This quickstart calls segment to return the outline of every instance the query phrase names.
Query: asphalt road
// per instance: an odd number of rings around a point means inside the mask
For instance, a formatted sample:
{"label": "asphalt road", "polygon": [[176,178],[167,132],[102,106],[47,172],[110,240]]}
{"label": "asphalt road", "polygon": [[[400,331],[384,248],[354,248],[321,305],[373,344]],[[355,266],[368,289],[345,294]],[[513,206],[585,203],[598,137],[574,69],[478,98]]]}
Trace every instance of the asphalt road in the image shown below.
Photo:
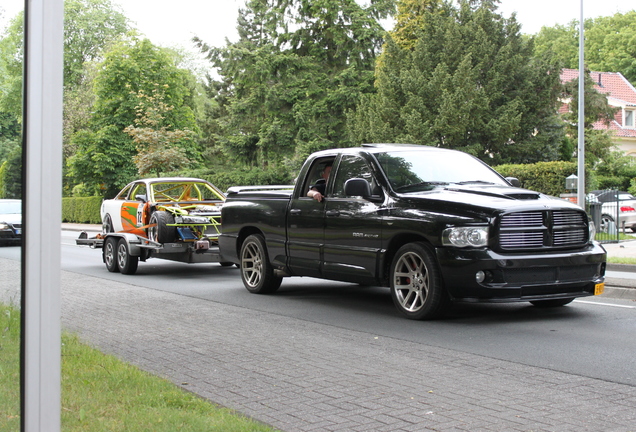
{"label": "asphalt road", "polygon": [[155,259],[140,264],[137,274],[130,276],[108,272],[101,260],[101,251],[74,245],[77,233],[63,231],[62,266],[64,270],[200,299],[333,326],[345,329],[369,332],[382,336],[485,356],[619,383],[636,385],[636,340],[633,336],[636,328],[636,302],[606,298],[583,298],[563,308],[539,309],[527,303],[505,304],[457,304],[446,319],[432,322],[416,322],[401,318],[393,306],[388,289],[307,278],[289,278],[284,280],[280,290],[274,295],[261,296],[248,293],[241,283],[238,268],[213,264],[184,264]]}

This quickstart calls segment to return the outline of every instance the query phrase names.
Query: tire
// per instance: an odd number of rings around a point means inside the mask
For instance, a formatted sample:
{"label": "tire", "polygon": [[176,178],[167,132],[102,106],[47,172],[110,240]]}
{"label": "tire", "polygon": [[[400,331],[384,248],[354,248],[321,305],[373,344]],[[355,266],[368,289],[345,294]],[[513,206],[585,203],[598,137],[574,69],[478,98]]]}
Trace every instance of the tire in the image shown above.
{"label": "tire", "polygon": [[566,298],[562,299],[541,300],[533,301],[529,302],[536,307],[541,308],[546,308],[561,307],[566,305],[572,302],[575,298]]}
{"label": "tire", "polygon": [[150,225],[155,225],[148,228],[148,238],[152,241],[160,243],[173,243],[176,238],[176,227],[172,226],[166,226],[169,224],[174,224],[174,216],[166,211],[155,211],[150,218]]}
{"label": "tire", "polygon": [[605,233],[609,233],[609,225],[614,222],[614,217],[613,219],[610,215],[604,214],[602,214],[601,218],[599,231]]}
{"label": "tire", "polygon": [[401,313],[408,318],[416,320],[434,319],[443,316],[450,306],[450,299],[442,281],[440,272],[433,254],[425,243],[418,242],[407,244],[400,248],[396,254],[392,263],[390,278],[391,294],[394,304]]}
{"label": "tire", "polygon": [[105,241],[102,252],[103,256],[103,260],[109,272],[119,272],[119,268],[117,262],[117,238],[112,237],[108,237]]}
{"label": "tire", "polygon": [[121,273],[128,275],[132,275],[136,273],[138,266],[139,258],[135,256],[131,256],[129,250],[129,246],[124,238],[119,240],[117,247],[117,264]]}
{"label": "tire", "polygon": [[102,234],[105,234],[114,232],[114,226],[110,214],[106,214],[103,221],[102,226]]}
{"label": "tire", "polygon": [[248,291],[258,294],[266,294],[275,292],[281,286],[282,278],[274,275],[273,268],[270,264],[264,239],[262,235],[256,234],[248,237],[241,246],[240,257],[240,271],[242,280],[245,287]]}

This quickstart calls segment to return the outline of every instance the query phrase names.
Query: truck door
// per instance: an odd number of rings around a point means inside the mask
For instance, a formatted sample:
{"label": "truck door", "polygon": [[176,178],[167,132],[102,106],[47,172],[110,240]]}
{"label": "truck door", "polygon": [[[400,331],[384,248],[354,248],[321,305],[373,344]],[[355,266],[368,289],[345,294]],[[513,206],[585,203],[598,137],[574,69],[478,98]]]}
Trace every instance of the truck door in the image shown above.
{"label": "truck door", "polygon": [[[356,155],[344,155],[336,169],[332,190],[326,199],[325,216],[324,249],[322,268],[322,277],[339,279],[359,283],[374,283],[377,274],[378,258],[382,245],[382,203],[379,197],[383,193],[376,183],[370,167],[364,159]],[[370,190],[377,195],[378,199],[371,200],[353,196],[346,196],[344,189],[344,185],[347,180],[352,178],[362,178],[369,182]]]}
{"label": "truck door", "polygon": [[288,216],[288,259],[289,267],[293,274],[298,275],[321,277],[321,257],[324,240],[325,206],[326,200],[319,202],[305,194],[321,179],[326,180],[325,195],[329,192],[331,185],[331,178],[325,179],[326,168],[332,166],[335,158],[331,156],[326,158],[319,158],[313,162],[306,177],[297,181],[304,183],[300,186],[298,195],[293,195]]}

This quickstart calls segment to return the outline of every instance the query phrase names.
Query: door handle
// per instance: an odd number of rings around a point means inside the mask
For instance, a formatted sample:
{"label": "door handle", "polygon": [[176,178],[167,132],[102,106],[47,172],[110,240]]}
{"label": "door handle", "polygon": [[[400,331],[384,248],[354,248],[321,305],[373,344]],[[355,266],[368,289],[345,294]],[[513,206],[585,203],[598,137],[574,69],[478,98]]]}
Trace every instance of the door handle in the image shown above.
{"label": "door handle", "polygon": [[290,211],[290,215],[298,215],[302,213],[301,209],[291,209]]}
{"label": "door handle", "polygon": [[328,210],[330,211],[326,211],[326,216],[331,217],[335,216],[339,216],[340,214],[341,213],[337,210]]}

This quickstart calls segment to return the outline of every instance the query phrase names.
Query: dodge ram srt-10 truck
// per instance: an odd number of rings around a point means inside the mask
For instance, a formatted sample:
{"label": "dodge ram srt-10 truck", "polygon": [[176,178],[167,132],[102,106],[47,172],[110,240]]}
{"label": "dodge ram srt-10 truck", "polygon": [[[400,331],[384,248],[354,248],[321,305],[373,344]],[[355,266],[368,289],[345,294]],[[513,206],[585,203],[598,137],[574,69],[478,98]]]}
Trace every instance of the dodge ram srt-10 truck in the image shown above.
{"label": "dodge ram srt-10 truck", "polygon": [[[570,202],[518,187],[518,180],[503,177],[478,159],[462,152],[425,146],[377,144],[353,148],[329,150],[312,154],[304,164],[294,186],[229,188],[222,212],[222,229],[219,244],[223,259],[237,264],[245,287],[252,293],[271,293],[277,290],[285,276],[304,276],[390,287],[393,302],[400,312],[410,319],[429,319],[441,316],[452,302],[527,302],[544,307],[562,306],[579,297],[603,293],[607,253],[594,239],[594,229],[585,211]],[[330,169],[321,200],[313,199],[318,182]]]}

